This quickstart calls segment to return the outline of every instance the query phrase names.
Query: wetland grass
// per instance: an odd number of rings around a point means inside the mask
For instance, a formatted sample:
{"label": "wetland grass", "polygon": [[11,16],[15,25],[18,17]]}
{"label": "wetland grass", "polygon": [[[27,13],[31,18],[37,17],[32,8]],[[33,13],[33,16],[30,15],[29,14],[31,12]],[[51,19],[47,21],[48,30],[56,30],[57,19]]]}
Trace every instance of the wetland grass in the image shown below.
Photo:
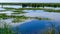
{"label": "wetland grass", "polygon": [[55,12],[60,13],[60,10],[55,10],[49,9],[51,10],[44,10],[47,12]]}
{"label": "wetland grass", "polygon": [[24,10],[17,10],[12,12],[15,12],[11,14],[20,14],[27,13],[22,11]]}
{"label": "wetland grass", "polygon": [[4,27],[5,28],[0,28],[0,34],[12,34],[12,30],[11,30],[7,27],[9,27],[5,22]]}
{"label": "wetland grass", "polygon": [[17,8],[11,8],[13,7],[9,8],[11,7],[4,7],[4,9],[9,10],[15,10]]}
{"label": "wetland grass", "polygon": [[7,9],[4,11],[9,10],[17,10],[12,12],[16,12],[16,14],[19,13],[26,13],[21,10],[45,10],[47,12],[60,12],[60,10],[51,9],[43,8],[16,8],[18,9],[14,8],[5,7],[4,9]]}

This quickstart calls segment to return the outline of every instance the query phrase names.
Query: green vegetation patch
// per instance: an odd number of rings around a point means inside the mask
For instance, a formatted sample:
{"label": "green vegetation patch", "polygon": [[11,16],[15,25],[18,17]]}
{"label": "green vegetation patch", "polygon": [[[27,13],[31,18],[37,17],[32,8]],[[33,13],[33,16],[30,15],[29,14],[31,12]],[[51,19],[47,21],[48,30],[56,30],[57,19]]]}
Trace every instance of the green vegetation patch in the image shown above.
{"label": "green vegetation patch", "polygon": [[0,28],[0,34],[12,34],[12,30],[11,30],[7,27],[9,27],[5,22],[4,27],[5,28]]}
{"label": "green vegetation patch", "polygon": [[50,10],[46,10],[44,11],[51,12],[60,12],[60,10],[56,10],[48,9]]}
{"label": "green vegetation patch", "polygon": [[51,18],[47,18],[37,17],[29,17],[33,19],[44,20],[53,20]]}
{"label": "green vegetation patch", "polygon": [[4,9],[9,10],[15,10],[17,8],[14,8],[4,7]]}
{"label": "green vegetation patch", "polygon": [[18,14],[27,13],[22,11],[24,10],[17,10],[12,12],[15,12],[11,14]]}

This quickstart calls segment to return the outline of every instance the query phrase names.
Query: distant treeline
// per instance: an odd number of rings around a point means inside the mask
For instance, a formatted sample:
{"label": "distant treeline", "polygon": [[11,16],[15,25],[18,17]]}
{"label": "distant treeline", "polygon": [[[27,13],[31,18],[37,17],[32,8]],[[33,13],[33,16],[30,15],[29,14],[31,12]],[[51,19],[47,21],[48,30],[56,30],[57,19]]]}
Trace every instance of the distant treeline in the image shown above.
{"label": "distant treeline", "polygon": [[60,7],[60,3],[30,3],[26,4],[22,4],[23,7],[28,7],[26,6],[33,7]]}
{"label": "distant treeline", "polygon": [[31,7],[45,7],[43,6],[50,7],[60,7],[60,3],[0,3],[0,5],[22,5],[22,7],[28,7],[26,6]]}

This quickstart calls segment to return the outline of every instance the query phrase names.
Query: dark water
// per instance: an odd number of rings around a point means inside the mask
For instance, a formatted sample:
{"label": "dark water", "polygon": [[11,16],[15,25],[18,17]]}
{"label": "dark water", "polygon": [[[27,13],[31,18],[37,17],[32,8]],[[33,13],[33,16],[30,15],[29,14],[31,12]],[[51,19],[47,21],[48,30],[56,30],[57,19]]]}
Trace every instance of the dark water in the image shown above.
{"label": "dark water", "polygon": [[15,32],[18,31],[18,34],[33,34],[31,33],[35,34],[39,34],[37,33],[42,34],[44,33],[41,32],[47,32],[45,34],[48,34],[48,31],[51,31],[53,27],[54,31],[55,34],[57,33],[58,34],[58,28],[59,24],[58,26],[59,22],[55,21],[43,20],[33,20],[30,22],[25,23],[13,28],[13,29]]}

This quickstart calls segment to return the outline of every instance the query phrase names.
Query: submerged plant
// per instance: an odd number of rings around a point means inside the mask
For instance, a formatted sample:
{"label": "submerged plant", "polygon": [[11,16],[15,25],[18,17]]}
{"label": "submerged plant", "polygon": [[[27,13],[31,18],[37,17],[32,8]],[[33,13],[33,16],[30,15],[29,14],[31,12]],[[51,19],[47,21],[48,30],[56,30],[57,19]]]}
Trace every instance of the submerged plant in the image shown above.
{"label": "submerged plant", "polygon": [[50,23],[51,25],[51,27],[49,27],[48,32],[48,34],[55,34],[55,24],[54,23]]}
{"label": "submerged plant", "polygon": [[60,24],[58,27],[58,34],[60,34]]}

